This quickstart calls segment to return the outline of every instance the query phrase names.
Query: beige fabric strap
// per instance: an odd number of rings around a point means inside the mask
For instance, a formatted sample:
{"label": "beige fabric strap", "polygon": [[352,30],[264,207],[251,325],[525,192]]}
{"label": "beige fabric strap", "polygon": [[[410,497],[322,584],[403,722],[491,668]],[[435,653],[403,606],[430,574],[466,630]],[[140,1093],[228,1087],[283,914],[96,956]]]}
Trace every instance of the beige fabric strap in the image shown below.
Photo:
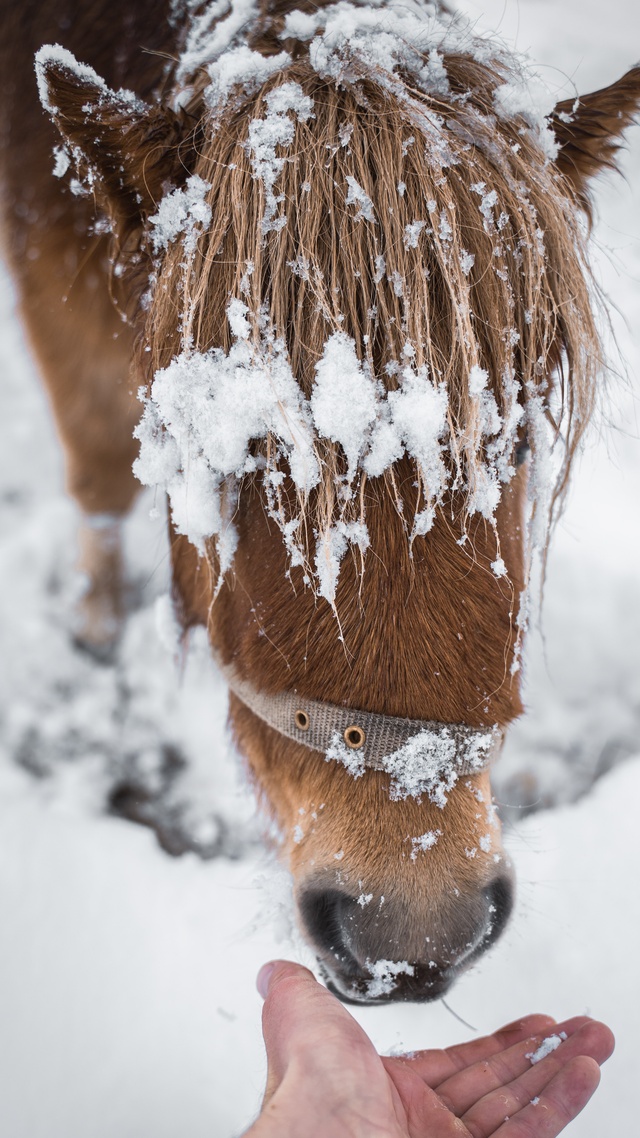
{"label": "beige fabric strap", "polygon": [[268,695],[258,691],[248,682],[238,676],[232,666],[219,664],[232,692],[258,717],[283,736],[341,762],[357,775],[367,768],[389,772],[402,783],[410,775],[421,784],[422,790],[444,778],[451,786],[460,775],[476,773],[488,766],[500,745],[501,733],[497,728],[475,728],[465,725],[416,720],[357,710],[317,701],[289,692]]}

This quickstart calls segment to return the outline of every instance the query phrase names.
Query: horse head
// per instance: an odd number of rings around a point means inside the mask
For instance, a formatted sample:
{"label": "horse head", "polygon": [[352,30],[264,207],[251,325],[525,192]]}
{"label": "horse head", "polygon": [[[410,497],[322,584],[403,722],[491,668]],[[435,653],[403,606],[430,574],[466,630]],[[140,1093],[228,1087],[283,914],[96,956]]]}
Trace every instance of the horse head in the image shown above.
{"label": "horse head", "polygon": [[532,546],[542,548],[592,406],[600,353],[594,318],[583,221],[590,177],[612,162],[617,140],[640,101],[638,68],[608,89],[537,112],[523,64],[441,12],[403,5],[372,9],[345,3],[308,12],[268,9],[239,31],[230,15],[200,15],[157,103],[146,105],[129,92],[114,91],[61,50],[44,48],[37,61],[41,94],[83,179],[110,220],[114,237],[115,286],[139,333],[132,380],[146,391],[138,471],[143,481],[168,487],[174,598],[183,629],[202,622],[231,687],[230,721],[294,884],[299,920],[333,991],[355,1001],[435,998],[498,937],[512,909],[513,879],[491,795],[489,766],[511,721],[521,713],[520,664]]}

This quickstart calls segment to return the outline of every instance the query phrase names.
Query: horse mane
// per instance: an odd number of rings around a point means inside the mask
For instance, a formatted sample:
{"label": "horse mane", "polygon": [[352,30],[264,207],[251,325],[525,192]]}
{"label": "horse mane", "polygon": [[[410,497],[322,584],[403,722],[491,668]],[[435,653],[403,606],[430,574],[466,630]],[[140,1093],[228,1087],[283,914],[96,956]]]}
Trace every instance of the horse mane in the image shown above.
{"label": "horse mane", "polygon": [[[137,365],[148,382],[187,347],[192,352],[232,349],[229,301],[245,304],[255,343],[266,326],[285,344],[293,375],[308,399],[327,338],[339,333],[353,341],[358,360],[388,393],[397,390],[403,365],[424,371],[447,396],[447,494],[438,496],[417,463],[413,478],[399,486],[392,464],[383,476],[414,537],[416,518],[455,500],[467,516],[476,511],[493,518],[487,479],[506,483],[513,474],[514,448],[526,438],[532,452],[534,511],[541,545],[564,496],[572,461],[592,411],[602,351],[593,310],[594,292],[585,251],[585,227],[574,192],[555,166],[544,139],[521,114],[496,115],[496,90],[517,78],[519,63],[501,53],[480,60],[470,51],[441,52],[447,83],[420,90],[410,74],[374,72],[351,59],[349,83],[320,76],[311,63],[307,44],[280,38],[284,4],[261,15],[248,45],[268,55],[287,47],[291,62],[253,89],[235,85],[224,105],[211,108],[205,70],[181,81],[180,107],[191,128],[179,151],[189,173],[203,179],[212,222],[187,251],[182,241],[170,243],[159,260],[143,343],[153,350],[138,352]],[[285,477],[272,505],[284,528],[293,516],[304,519],[307,534],[327,533],[336,522],[363,520],[366,475],[360,470],[345,495],[345,448],[325,437],[316,442],[323,477],[310,494],[300,494]],[[313,117],[294,117],[294,136],[277,179],[277,210],[283,224],[264,232],[267,191],[256,175],[247,144],[251,123],[269,116],[269,97],[283,84],[295,84],[313,103]],[[552,483],[546,496],[542,485],[549,477],[548,427],[553,435],[556,457]],[[487,396],[493,396],[499,419],[487,430]],[[487,376],[485,392],[469,381],[479,374]],[[361,194],[347,203],[347,187],[355,182]],[[255,447],[269,463],[269,441]],[[309,565],[311,538],[306,537],[305,562]]]}

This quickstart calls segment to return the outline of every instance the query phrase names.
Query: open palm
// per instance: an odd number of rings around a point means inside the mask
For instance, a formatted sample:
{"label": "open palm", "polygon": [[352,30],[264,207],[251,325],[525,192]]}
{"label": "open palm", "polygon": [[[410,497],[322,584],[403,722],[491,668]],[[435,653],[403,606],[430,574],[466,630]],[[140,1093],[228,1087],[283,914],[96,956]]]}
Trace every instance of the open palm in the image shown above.
{"label": "open palm", "polygon": [[[319,985],[307,970],[287,962],[277,962],[261,986],[267,993],[262,1021],[268,1058],[268,1077],[262,1113],[244,1138],[492,1138],[554,1138],[579,1113],[599,1083],[599,1066],[613,1050],[613,1037],[607,1027],[584,1016],[558,1024],[548,1016],[531,1015],[486,1037],[443,1050],[418,1051],[414,1056],[380,1057],[363,1030],[340,1002]],[[566,1034],[558,1049],[533,1065],[530,1058],[546,1036]]]}
{"label": "open palm", "polygon": [[[557,1025],[548,1017],[533,1015],[484,1038],[441,1051],[422,1051],[413,1058],[381,1059],[394,1089],[399,1116],[398,1135],[422,1138],[427,1135],[436,1138],[488,1138],[494,1134],[504,1138],[530,1138],[534,1135],[556,1136],[589,1100],[599,1081],[599,1066],[613,1050],[613,1039],[608,1027],[582,1016]],[[562,1032],[568,1037],[557,1050],[533,1066],[529,1057],[546,1036]]]}

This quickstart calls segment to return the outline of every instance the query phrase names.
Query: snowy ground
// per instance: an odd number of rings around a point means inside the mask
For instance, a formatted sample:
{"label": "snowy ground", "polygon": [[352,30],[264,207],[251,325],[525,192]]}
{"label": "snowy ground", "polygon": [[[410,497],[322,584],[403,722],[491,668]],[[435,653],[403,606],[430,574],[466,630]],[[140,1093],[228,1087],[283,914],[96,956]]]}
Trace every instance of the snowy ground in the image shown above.
{"label": "snowy ground", "polygon": [[[0,901],[0,1131],[2,1138],[230,1138],[247,1124],[259,1101],[263,1072],[255,973],[266,957],[305,951],[278,941],[281,884],[256,844],[252,806],[224,734],[225,693],[210,667],[202,638],[195,637],[180,682],[156,635],[155,599],[166,587],[166,558],[162,522],[149,520],[149,500],[142,500],[127,534],[140,599],[115,668],[94,666],[71,648],[67,621],[73,593],[74,510],[62,494],[60,463],[45,405],[13,318],[10,287],[2,283],[0,302],[0,414],[4,425],[0,490]],[[597,1099],[569,1131],[577,1138],[633,1132],[631,1087],[637,1076],[635,947],[640,928],[636,809],[640,788],[640,340],[632,334],[640,325],[640,130],[635,130],[623,163],[627,181],[605,179],[598,192],[597,261],[606,289],[620,311],[614,323],[630,381],[612,380],[602,403],[602,424],[574,477],[574,493],[550,557],[544,632],[530,643],[527,717],[514,729],[495,784],[511,826],[509,842],[520,877],[519,909],[503,941],[453,992],[450,1004],[481,1032],[531,1009],[564,1015],[586,1011],[609,1021],[619,1040]],[[640,56],[640,25],[634,0],[611,0],[604,20],[597,0],[467,1],[464,8],[544,63],[544,75],[563,97],[611,82]],[[379,1047],[442,1045],[469,1035],[441,1005],[363,1010],[357,1014]],[[151,832],[104,814],[104,804],[123,779],[146,790],[169,844],[188,843],[213,859],[167,857]],[[519,806],[554,806],[511,825]]]}

